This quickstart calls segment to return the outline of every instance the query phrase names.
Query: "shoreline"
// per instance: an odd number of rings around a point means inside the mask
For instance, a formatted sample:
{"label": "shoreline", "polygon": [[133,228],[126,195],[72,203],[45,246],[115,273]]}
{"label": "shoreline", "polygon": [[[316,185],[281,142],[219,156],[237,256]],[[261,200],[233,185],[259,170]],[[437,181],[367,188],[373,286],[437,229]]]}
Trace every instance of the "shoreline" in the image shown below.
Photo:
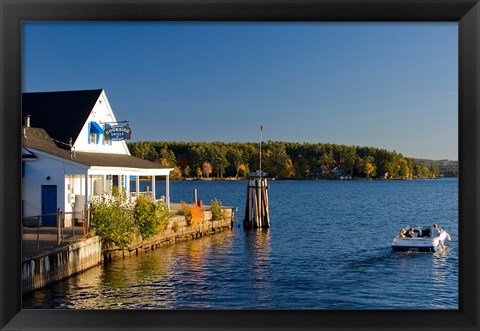
{"label": "shoreline", "polygon": [[[454,178],[458,179],[458,176],[440,176],[433,178],[422,178],[394,179],[372,178],[353,178],[349,179],[331,178],[317,178],[313,179],[301,178],[295,178],[281,179],[269,177],[265,178],[270,181],[398,181],[421,180],[433,180],[447,178]],[[182,178],[174,179],[170,178],[170,182],[179,181],[201,181],[205,182],[216,181],[247,181],[251,179],[247,178],[231,178],[227,177],[225,178]],[[151,182],[152,179],[140,178],[139,182]],[[130,179],[130,182],[135,182],[135,179]],[[165,181],[157,179],[156,181]]]}

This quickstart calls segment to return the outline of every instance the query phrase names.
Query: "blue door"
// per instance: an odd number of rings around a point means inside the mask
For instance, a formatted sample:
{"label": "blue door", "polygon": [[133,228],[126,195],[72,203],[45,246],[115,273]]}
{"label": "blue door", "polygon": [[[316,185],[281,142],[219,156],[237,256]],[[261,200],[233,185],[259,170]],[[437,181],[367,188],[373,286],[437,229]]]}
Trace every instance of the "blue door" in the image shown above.
{"label": "blue door", "polygon": [[[53,214],[57,212],[57,185],[42,185],[42,215],[49,214]],[[52,226],[56,226],[56,215],[42,216],[42,225]]]}

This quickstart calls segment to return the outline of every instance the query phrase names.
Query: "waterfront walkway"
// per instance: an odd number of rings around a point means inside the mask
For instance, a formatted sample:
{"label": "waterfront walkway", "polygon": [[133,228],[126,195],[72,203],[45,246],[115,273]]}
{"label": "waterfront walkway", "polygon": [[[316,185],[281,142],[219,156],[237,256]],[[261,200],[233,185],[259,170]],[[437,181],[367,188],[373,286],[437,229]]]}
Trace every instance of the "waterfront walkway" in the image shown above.
{"label": "waterfront walkway", "polygon": [[[63,243],[59,245],[57,243],[57,227],[41,226],[37,232],[37,227],[33,226],[33,227],[24,226],[23,229],[22,254],[22,259],[30,258],[42,255],[51,252],[75,242],[81,241],[85,239],[82,226],[75,226],[75,234],[70,226],[63,229]],[[170,208],[171,214],[174,215],[181,209],[181,203],[171,203]]]}
{"label": "waterfront walkway", "polygon": [[[82,226],[75,226],[75,234],[70,226],[63,229],[63,243],[59,245],[57,243],[57,227],[40,226],[37,236],[37,227],[33,226],[33,227],[24,226],[23,229],[22,254],[22,259],[24,260],[28,258],[36,257],[51,252],[55,251],[60,248],[68,245],[74,242],[85,240]],[[170,203],[170,211],[173,217],[181,209],[181,203]],[[210,208],[206,205],[203,205],[204,208]]]}
{"label": "waterfront walkway", "polygon": [[57,227],[51,227],[43,226],[39,227],[37,232],[37,227],[25,227],[24,225],[23,229],[22,252],[22,259],[30,258],[54,251],[62,247],[78,241],[84,240],[83,230],[83,226],[75,226],[75,233],[71,227],[64,229],[63,238],[63,243],[59,245],[57,243]]}

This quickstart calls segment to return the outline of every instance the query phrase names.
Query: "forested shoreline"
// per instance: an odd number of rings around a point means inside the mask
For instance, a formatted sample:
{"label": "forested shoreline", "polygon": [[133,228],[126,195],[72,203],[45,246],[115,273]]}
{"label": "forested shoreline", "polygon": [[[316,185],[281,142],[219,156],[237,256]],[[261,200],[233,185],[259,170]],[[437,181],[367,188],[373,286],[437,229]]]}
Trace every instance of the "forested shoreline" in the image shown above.
{"label": "forested shoreline", "polygon": [[[367,147],[340,145],[327,143],[303,143],[272,141],[262,142],[262,171],[267,172],[269,177],[280,179],[412,179],[435,178],[442,176],[458,176],[458,162],[445,160],[440,161],[415,159],[406,157],[399,153],[373,147]],[[156,162],[162,165],[174,168],[171,175],[171,179],[192,178],[234,178],[239,179],[247,177],[249,173],[257,170],[259,165],[259,143],[245,142],[226,143],[222,142],[186,142],[145,141],[127,143],[132,156]]]}

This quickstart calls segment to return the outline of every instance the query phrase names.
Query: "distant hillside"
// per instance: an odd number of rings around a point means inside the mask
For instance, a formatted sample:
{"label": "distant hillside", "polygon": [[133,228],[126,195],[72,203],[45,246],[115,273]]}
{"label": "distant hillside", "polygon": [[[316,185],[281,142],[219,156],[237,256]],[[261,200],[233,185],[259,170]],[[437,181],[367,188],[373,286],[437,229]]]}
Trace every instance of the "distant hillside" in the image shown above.
{"label": "distant hillside", "polygon": [[445,159],[439,160],[417,159],[416,158],[413,160],[417,163],[426,165],[430,167],[432,165],[438,169],[438,172],[440,176],[449,177],[458,177],[459,169],[459,162]]}
{"label": "distant hillside", "polygon": [[[373,147],[340,145],[328,143],[300,143],[276,141],[262,142],[262,170],[272,177],[279,179],[401,179],[434,178],[441,176],[453,176],[458,175],[458,162],[449,161],[415,160],[395,152]],[[214,176],[218,178],[244,178],[259,168],[259,143],[189,142],[146,141],[127,143],[132,155],[159,163],[174,168],[171,175],[171,179],[184,178],[209,178]]]}

